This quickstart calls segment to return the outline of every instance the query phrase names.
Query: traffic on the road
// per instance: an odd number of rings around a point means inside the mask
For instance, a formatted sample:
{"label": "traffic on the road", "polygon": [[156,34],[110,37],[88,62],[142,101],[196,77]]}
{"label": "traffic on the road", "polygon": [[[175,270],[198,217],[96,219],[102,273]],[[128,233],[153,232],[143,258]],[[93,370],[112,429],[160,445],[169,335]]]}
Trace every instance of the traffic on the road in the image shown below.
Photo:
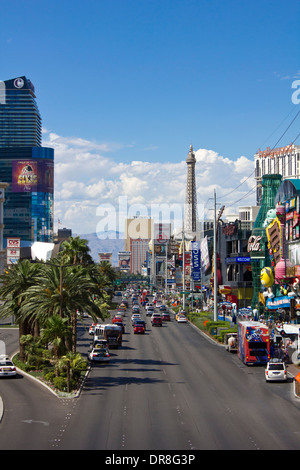
{"label": "traffic on the road", "polygon": [[[182,311],[175,314],[166,304],[163,298],[157,299],[148,293],[144,296],[138,295],[135,289],[128,289],[123,295],[114,298],[115,308],[105,321],[93,324],[90,317],[84,318],[84,325],[79,327],[79,347],[90,363],[90,371],[84,384],[79,400],[63,405],[61,401],[51,401],[52,409],[45,407],[48,395],[33,383],[29,387],[26,380],[16,381],[7,375],[0,378],[0,393],[7,411],[0,425],[0,449],[15,448],[102,449],[206,449],[299,448],[297,437],[300,407],[298,402],[293,399],[291,378],[283,361],[270,360],[268,347],[267,356],[263,356],[265,349],[257,341],[255,350],[256,356],[267,360],[263,367],[249,366],[243,363],[252,357],[253,349],[246,349],[245,360],[237,354],[238,335],[229,333],[224,348],[209,340],[192,325]],[[23,427],[15,435],[15,443],[10,443],[5,430],[9,433],[21,422]],[[61,431],[60,421],[66,405],[68,426]],[[18,397],[21,392],[23,406],[18,408]],[[23,428],[30,426],[32,433],[25,432]],[[6,362],[3,367],[4,374],[8,372]],[[259,433],[257,433],[257,416],[259,416]],[[278,426],[285,426],[283,434]],[[16,371],[16,378],[21,375]]]}

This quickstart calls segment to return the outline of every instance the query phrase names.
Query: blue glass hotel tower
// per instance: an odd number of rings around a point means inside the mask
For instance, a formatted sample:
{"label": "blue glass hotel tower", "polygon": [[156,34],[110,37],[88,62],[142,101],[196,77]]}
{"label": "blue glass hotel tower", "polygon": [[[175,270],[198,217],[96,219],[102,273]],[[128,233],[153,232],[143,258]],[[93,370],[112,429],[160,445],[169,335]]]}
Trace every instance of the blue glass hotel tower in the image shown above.
{"label": "blue glass hotel tower", "polygon": [[30,80],[23,76],[5,81],[0,81],[0,181],[9,183],[6,193],[4,208],[4,238],[13,237],[20,237],[22,241],[31,242],[38,241],[53,242],[53,204],[54,182],[53,174],[54,170],[54,149],[42,147],[42,138],[41,117],[37,105],[34,87]]}

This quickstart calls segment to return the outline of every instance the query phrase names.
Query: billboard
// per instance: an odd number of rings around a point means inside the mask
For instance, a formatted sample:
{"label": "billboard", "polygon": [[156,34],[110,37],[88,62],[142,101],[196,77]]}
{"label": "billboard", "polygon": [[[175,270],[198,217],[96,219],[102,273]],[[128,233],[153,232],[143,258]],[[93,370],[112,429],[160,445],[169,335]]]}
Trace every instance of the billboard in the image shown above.
{"label": "billboard", "polygon": [[118,252],[119,266],[120,270],[123,271],[129,271],[130,269],[131,252],[129,251]]}
{"label": "billboard", "polygon": [[200,246],[200,242],[198,241],[193,241],[191,242],[192,256],[192,277],[194,281],[198,281],[201,280],[201,259]]}
{"label": "billboard", "polygon": [[107,261],[111,263],[112,257],[112,253],[105,252],[101,252],[97,254],[99,255],[99,260],[100,262],[104,261]]}
{"label": "billboard", "polygon": [[53,161],[47,160],[26,160],[24,159],[20,160],[12,160],[12,192],[46,192],[53,193],[54,189],[54,165]]}

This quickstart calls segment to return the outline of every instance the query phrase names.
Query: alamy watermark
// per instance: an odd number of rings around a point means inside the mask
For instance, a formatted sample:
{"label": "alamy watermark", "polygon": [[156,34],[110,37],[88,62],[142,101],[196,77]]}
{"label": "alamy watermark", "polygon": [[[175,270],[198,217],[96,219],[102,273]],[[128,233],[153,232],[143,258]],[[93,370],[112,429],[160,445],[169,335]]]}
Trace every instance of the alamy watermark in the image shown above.
{"label": "alamy watermark", "polygon": [[2,355],[6,355],[6,346],[4,341],[0,340],[0,356]]}
{"label": "alamy watermark", "polygon": [[296,105],[300,103],[300,80],[294,80],[291,86],[291,88],[295,89],[297,90],[292,93],[292,97],[291,99],[294,105],[295,103]]}
{"label": "alamy watermark", "polygon": [[[170,224],[172,228],[182,228],[183,222],[186,215],[190,213],[191,206],[187,204],[183,204],[175,203],[171,204],[165,203],[152,203],[148,205],[142,203],[129,205],[128,200],[126,196],[120,196],[116,205],[110,204],[102,204],[96,208],[96,217],[99,220],[96,227],[96,232],[99,238],[102,238],[102,234],[105,233],[107,238],[126,238],[124,237],[125,227],[127,227],[127,234],[132,238],[150,238],[149,229],[148,219],[152,219],[153,223],[159,223]],[[199,216],[197,217],[198,221],[204,220],[204,205],[198,204],[197,208]],[[188,225],[184,228],[188,231]],[[120,234],[119,237],[115,234]]]}

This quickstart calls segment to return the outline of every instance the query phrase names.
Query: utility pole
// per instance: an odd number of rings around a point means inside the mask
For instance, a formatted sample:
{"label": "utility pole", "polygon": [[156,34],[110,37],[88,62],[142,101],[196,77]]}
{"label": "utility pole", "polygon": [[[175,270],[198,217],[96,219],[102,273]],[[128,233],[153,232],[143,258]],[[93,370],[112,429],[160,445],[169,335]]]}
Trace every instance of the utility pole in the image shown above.
{"label": "utility pole", "polygon": [[184,223],[183,225],[182,237],[183,249],[183,258],[182,262],[183,268],[183,309],[185,312],[185,302],[186,298],[185,297],[185,238],[184,227]]}
{"label": "utility pole", "polygon": [[217,310],[217,294],[218,290],[217,281],[217,227],[216,206],[216,192],[214,189],[214,321],[217,321],[218,317]]}

